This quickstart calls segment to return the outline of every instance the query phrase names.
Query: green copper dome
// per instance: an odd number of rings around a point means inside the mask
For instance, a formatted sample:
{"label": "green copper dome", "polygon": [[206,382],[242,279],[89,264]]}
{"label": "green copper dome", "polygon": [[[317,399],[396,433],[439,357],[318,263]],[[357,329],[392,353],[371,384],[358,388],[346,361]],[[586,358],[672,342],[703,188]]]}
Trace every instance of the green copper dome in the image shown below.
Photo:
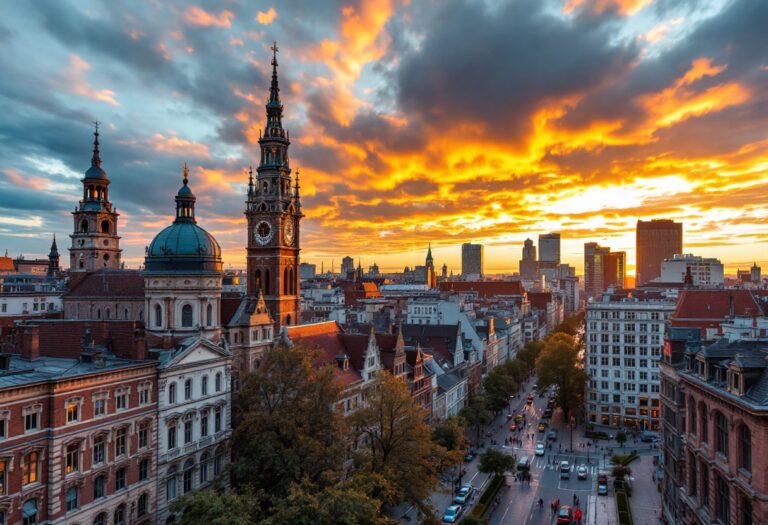
{"label": "green copper dome", "polygon": [[156,236],[147,250],[145,262],[145,269],[149,272],[192,273],[222,273],[221,249],[214,237],[196,224],[194,212],[195,197],[188,185],[188,170],[185,163],[183,185],[176,197],[176,218],[173,224],[167,227]]}

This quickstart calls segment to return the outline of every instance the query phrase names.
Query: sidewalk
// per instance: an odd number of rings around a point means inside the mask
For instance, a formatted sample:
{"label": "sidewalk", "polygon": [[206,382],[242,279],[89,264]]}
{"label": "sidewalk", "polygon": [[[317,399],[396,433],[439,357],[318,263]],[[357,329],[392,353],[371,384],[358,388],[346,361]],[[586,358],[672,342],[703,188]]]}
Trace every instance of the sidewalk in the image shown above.
{"label": "sidewalk", "polygon": [[653,456],[643,456],[629,465],[632,471],[632,495],[629,499],[634,525],[658,525],[662,522],[659,517],[661,508],[661,495],[658,491],[654,473],[658,469],[653,463]]}
{"label": "sidewalk", "polygon": [[617,523],[617,512],[614,498],[612,492],[607,496],[602,496],[590,495],[588,499],[588,511],[584,525],[613,525]]}

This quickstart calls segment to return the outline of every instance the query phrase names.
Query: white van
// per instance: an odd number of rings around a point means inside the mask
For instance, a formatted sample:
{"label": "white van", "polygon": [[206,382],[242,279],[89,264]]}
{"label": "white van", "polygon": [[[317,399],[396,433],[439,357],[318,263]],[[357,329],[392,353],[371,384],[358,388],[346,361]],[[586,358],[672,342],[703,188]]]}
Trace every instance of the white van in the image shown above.
{"label": "white van", "polygon": [[570,477],[570,465],[568,461],[561,461],[560,466],[560,479],[569,479]]}

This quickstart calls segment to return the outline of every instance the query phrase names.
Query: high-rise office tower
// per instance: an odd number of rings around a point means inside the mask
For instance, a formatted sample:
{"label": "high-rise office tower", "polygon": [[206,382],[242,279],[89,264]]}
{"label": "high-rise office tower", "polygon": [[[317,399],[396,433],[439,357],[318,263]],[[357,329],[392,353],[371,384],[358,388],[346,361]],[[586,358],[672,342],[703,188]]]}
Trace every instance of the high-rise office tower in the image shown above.
{"label": "high-rise office tower", "polygon": [[539,234],[539,258],[540,266],[547,267],[556,268],[560,263],[560,241],[561,243],[560,233]]}
{"label": "high-rise office tower", "polygon": [[672,258],[677,254],[683,254],[683,235],[682,224],[665,219],[646,221],[638,220],[636,231],[636,284],[640,286],[661,276],[661,263],[666,259]]}
{"label": "high-rise office tower", "polygon": [[591,242],[584,245],[584,267],[585,293],[587,298],[596,296],[602,293],[610,286],[617,288],[624,287],[626,279],[626,252],[611,252],[610,248],[600,246],[596,243]]}
{"label": "high-rise office tower", "polygon": [[522,251],[522,258],[519,262],[519,272],[522,279],[532,281],[536,279],[538,270],[537,253],[536,247],[531,239],[526,239]]}
{"label": "high-rise office tower", "polygon": [[482,278],[483,274],[483,245],[468,243],[464,243],[462,246],[462,275],[464,278],[471,277]]}

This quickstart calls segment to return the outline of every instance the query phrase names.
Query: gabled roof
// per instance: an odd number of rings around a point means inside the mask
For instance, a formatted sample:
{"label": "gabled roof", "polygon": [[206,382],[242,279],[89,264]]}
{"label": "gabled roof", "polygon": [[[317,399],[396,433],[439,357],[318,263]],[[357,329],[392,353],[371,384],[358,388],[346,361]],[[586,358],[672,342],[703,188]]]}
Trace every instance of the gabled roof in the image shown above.
{"label": "gabled roof", "polygon": [[[241,297],[234,314],[230,315],[226,324],[230,326],[252,326],[272,324],[273,322],[261,293],[257,298],[249,297]],[[227,308],[231,309],[234,300],[230,298]],[[224,303],[223,297],[221,302]]]}
{"label": "gabled roof", "polygon": [[11,257],[4,256],[0,256],[0,272],[8,272],[15,273],[16,271],[13,260]]}
{"label": "gabled roof", "polygon": [[190,364],[197,362],[203,362],[224,357],[231,357],[232,354],[226,349],[218,345],[207,339],[199,337],[191,337],[183,340],[173,349],[160,351],[159,363],[159,368],[167,369],[176,366]]}
{"label": "gabled roof", "polygon": [[444,281],[437,284],[441,292],[477,292],[479,297],[484,298],[500,296],[520,296],[526,293],[525,289],[520,281]]}
{"label": "gabled roof", "polygon": [[144,278],[139,270],[121,270],[103,269],[87,275],[77,282],[69,292],[64,296],[65,300],[86,297],[137,299],[144,300],[145,293],[144,288]]}
{"label": "gabled roof", "polygon": [[[726,289],[716,290],[684,290],[679,297],[676,308],[671,318],[673,322],[683,320],[722,320],[731,315],[742,316],[757,316],[762,314],[761,309],[749,290],[737,289],[730,290]],[[731,312],[731,301],[733,305],[733,312]]]}
{"label": "gabled roof", "polygon": [[347,351],[340,336],[342,332],[336,320],[316,323],[290,326],[285,327],[288,338],[295,344],[299,344],[317,352],[317,366],[332,365],[336,368],[336,378],[342,385],[347,386],[363,379],[356,367],[351,367],[346,370],[340,369],[337,364],[337,357],[347,355]]}

